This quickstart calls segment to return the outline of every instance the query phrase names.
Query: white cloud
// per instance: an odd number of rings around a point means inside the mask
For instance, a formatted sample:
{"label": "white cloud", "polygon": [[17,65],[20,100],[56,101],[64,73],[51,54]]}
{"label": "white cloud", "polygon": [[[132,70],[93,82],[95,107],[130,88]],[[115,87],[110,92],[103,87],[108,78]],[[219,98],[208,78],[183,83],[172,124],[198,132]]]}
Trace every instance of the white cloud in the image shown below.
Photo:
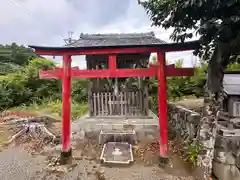
{"label": "white cloud", "polygon": [[[151,23],[144,9],[138,5],[136,0],[90,0],[86,1],[74,0],[0,0],[0,25],[1,43],[4,44],[15,42],[19,44],[49,45],[60,46],[64,44],[63,38],[66,37],[68,31],[70,30],[74,32],[74,37],[77,39],[80,33],[118,33],[139,32],[154,31],[157,37],[168,42],[172,30],[167,31],[161,28],[151,27]],[[184,58],[188,63],[186,64],[191,64],[191,52],[182,52],[184,53],[168,54],[167,57],[170,61]],[[72,62],[84,68],[85,62],[82,57],[74,57]]]}

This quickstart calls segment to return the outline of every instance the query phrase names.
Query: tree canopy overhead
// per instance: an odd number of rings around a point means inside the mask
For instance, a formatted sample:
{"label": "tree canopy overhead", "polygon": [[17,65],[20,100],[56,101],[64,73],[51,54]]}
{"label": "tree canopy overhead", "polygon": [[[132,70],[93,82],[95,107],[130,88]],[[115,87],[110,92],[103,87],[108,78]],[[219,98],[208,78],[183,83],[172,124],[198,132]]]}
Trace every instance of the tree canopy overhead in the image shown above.
{"label": "tree canopy overhead", "polygon": [[240,47],[240,0],[144,0],[138,0],[141,5],[145,8],[152,21],[154,26],[161,26],[166,29],[173,28],[174,30],[170,38],[177,42],[191,38],[195,35],[198,35],[202,46],[194,52],[197,54],[204,60],[209,62],[208,77],[209,75],[208,85],[213,92],[219,91],[222,82],[222,71],[228,64],[237,59],[234,55],[238,55]]}

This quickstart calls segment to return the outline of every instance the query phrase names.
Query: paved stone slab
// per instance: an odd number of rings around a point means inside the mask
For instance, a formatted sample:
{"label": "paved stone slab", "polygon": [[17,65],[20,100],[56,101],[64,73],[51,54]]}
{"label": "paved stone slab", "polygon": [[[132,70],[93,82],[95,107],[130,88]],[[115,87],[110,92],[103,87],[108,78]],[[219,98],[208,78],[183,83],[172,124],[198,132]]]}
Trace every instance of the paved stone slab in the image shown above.
{"label": "paved stone slab", "polygon": [[103,163],[112,164],[131,164],[129,163],[133,162],[133,157],[132,148],[131,144],[119,142],[109,142],[105,144],[104,145],[101,155],[100,160],[104,161],[103,162]]}

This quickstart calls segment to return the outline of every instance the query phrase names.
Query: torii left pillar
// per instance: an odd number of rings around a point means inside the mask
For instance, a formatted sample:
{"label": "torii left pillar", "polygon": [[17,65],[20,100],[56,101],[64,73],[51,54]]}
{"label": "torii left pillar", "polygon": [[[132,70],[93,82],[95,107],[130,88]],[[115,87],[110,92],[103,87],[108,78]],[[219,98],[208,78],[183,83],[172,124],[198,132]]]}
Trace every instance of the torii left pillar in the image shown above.
{"label": "torii left pillar", "polygon": [[158,67],[157,75],[158,81],[158,115],[159,119],[160,137],[160,152],[159,157],[160,165],[164,165],[168,164],[169,160],[168,153],[168,125],[167,106],[167,95],[166,76],[166,65],[165,52],[159,52],[157,53]]}
{"label": "torii left pillar", "polygon": [[63,56],[63,73],[62,92],[62,102],[63,100],[62,107],[62,147],[61,151],[60,162],[61,164],[65,164],[71,160],[72,158],[71,139],[71,56],[67,55],[65,56]]}

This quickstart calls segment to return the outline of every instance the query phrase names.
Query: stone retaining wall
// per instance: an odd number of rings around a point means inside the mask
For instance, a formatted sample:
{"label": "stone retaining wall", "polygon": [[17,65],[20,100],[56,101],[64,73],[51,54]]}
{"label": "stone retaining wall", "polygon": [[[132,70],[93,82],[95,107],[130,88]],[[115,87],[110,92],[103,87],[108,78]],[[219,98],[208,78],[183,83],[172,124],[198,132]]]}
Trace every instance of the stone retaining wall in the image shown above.
{"label": "stone retaining wall", "polygon": [[[199,113],[193,111],[177,105],[169,104],[169,127],[170,135],[173,134],[178,141],[185,146],[186,144],[196,143],[200,145],[200,149],[195,170],[195,172],[199,179],[202,180],[208,179],[207,175],[211,170],[219,180],[239,180],[240,178],[240,130],[232,129],[227,128],[223,126],[224,122],[219,120],[216,126],[215,131],[216,137],[212,134],[210,129],[213,128],[207,123],[207,119],[202,117]],[[212,157],[210,152],[214,147],[214,157]]]}
{"label": "stone retaining wall", "polygon": [[200,114],[191,110],[185,108],[181,106],[176,106],[172,104],[169,104],[168,110],[169,114],[169,129],[175,136],[178,139],[183,143],[185,142],[194,140],[196,138],[197,130],[198,130],[197,126],[199,125],[201,118]]}

